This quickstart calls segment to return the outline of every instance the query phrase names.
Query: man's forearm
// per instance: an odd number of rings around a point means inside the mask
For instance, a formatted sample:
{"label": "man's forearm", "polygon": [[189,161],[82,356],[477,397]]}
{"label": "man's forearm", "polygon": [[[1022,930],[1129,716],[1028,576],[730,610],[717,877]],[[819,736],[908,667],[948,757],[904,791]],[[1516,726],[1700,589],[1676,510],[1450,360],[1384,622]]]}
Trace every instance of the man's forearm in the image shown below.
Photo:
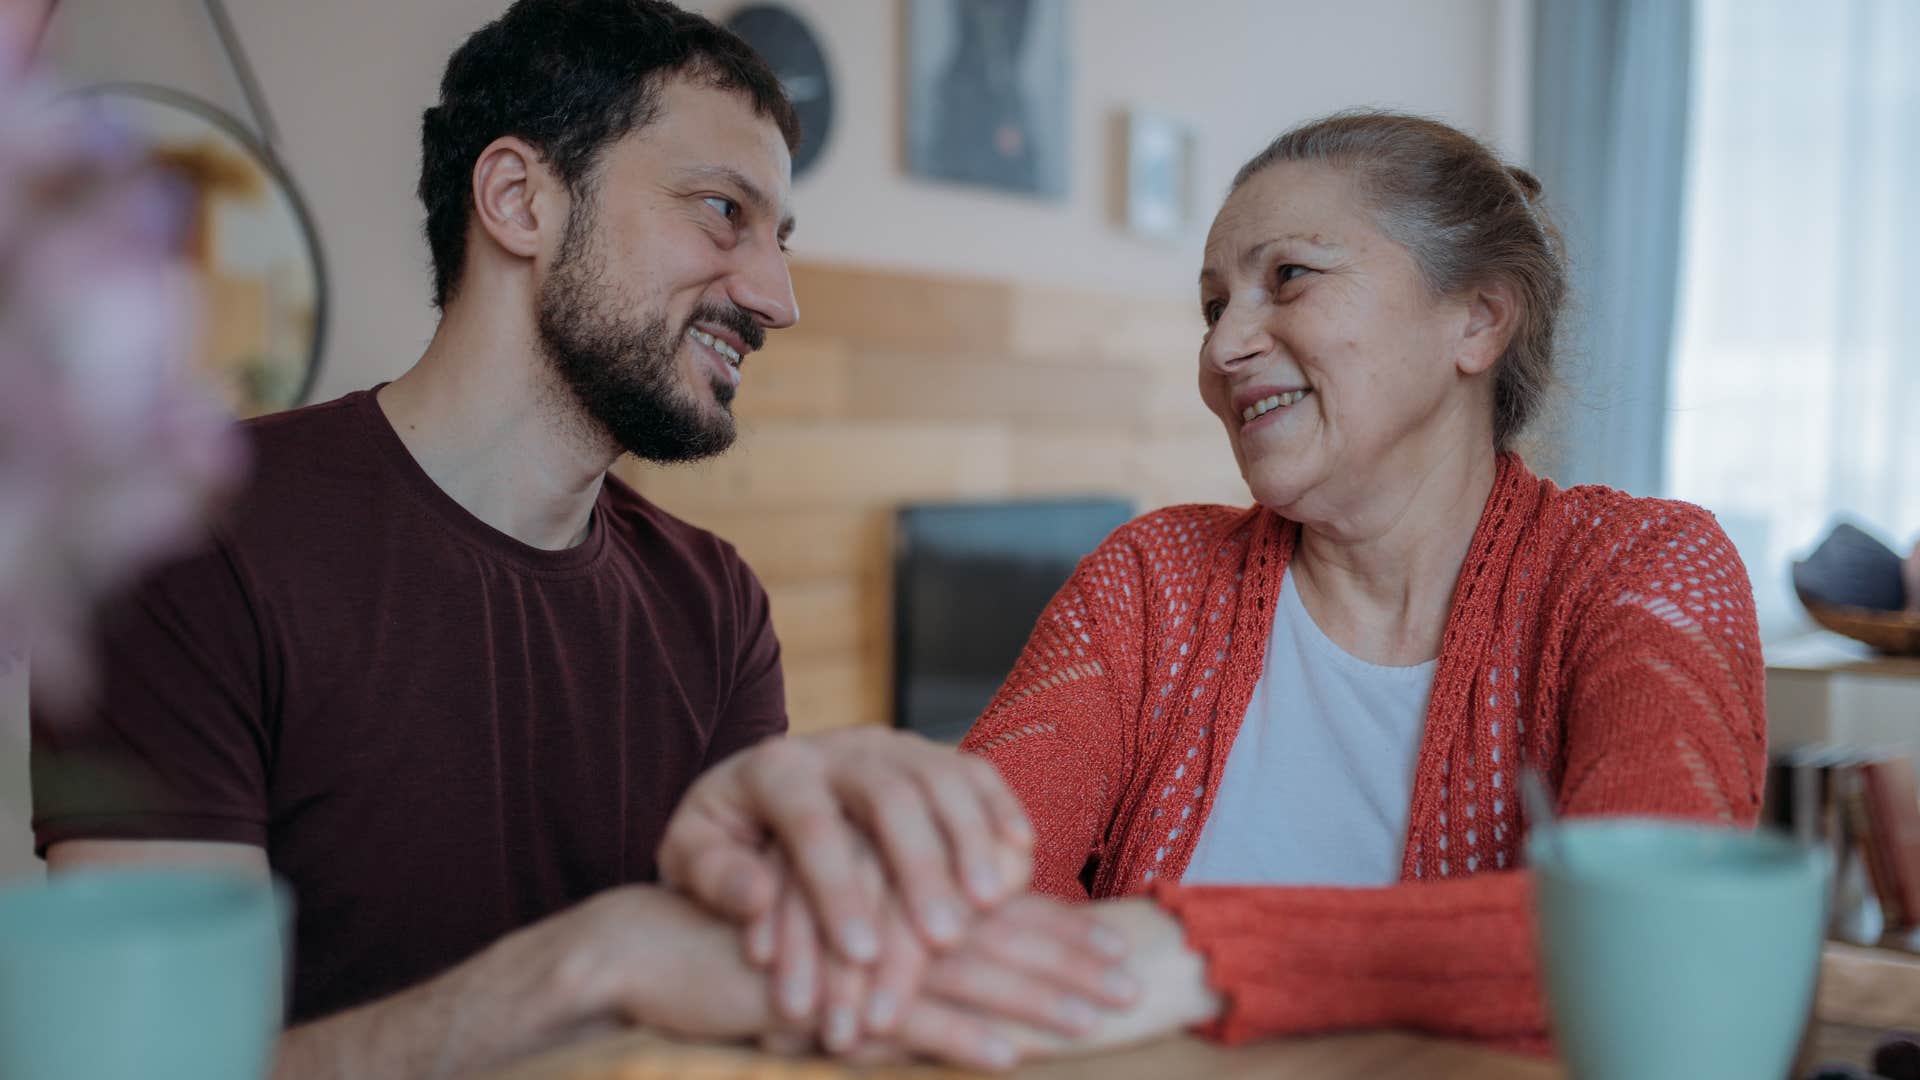
{"label": "man's forearm", "polygon": [[441,976],[393,996],[287,1030],[280,1039],[272,1080],[326,1080],[381,1077],[434,1078],[465,1075],[613,1023],[610,1015],[585,1001],[578,985],[569,982],[554,928],[544,922],[511,935]]}
{"label": "man's forearm", "polygon": [[334,1080],[338,1078],[435,1078],[469,1074],[602,1029],[639,1025],[696,1038],[738,1038],[768,1030],[772,1021],[764,975],[746,965],[736,928],[708,914],[683,897],[657,886],[626,886],[604,892],[558,915],[516,931],[442,976],[393,997],[288,1031],[281,1039],[273,1080]]}

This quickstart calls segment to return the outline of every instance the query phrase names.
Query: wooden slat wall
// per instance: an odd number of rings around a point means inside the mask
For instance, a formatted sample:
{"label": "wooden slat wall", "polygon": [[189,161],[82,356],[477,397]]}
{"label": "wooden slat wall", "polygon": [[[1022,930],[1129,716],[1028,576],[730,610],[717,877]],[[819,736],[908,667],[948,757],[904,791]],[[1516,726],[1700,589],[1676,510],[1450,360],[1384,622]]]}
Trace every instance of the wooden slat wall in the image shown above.
{"label": "wooden slat wall", "polygon": [[669,469],[623,463],[621,475],[668,509],[733,541],[768,587],[784,652],[795,731],[888,721],[890,716],[891,512],[907,501],[1069,494],[1122,494],[1144,508],[1189,501],[1249,501],[1222,430],[1198,399],[1194,376],[1199,322],[1190,299],[1112,296],[981,280],[804,264],[793,269],[803,320],[749,360],[735,409],[742,433],[736,447],[715,462]]}

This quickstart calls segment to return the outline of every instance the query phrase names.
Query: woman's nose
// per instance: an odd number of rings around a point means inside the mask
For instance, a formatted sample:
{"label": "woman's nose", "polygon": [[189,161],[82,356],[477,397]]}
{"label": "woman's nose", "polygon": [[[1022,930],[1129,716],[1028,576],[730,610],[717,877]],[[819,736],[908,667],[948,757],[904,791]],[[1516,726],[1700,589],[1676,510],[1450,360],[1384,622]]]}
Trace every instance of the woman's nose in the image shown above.
{"label": "woman's nose", "polygon": [[1250,360],[1270,350],[1272,346],[1271,338],[1259,321],[1249,317],[1237,316],[1230,308],[1216,323],[1203,346],[1202,359],[1207,366],[1224,375],[1231,375]]}

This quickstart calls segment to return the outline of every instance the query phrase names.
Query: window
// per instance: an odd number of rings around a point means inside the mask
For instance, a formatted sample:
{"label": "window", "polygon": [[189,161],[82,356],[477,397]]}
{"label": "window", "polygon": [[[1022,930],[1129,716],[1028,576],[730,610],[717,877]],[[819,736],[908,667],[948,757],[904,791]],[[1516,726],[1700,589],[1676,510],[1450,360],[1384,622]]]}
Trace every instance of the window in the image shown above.
{"label": "window", "polygon": [[1920,65],[1912,56],[1920,35],[1920,4],[1905,0],[1851,0],[1813,6],[1789,0],[1697,0],[1688,170],[1666,475],[1668,493],[1713,509],[1737,545],[1753,577],[1763,634],[1774,637],[1806,625],[1789,581],[1790,561],[1810,550],[1837,516],[1854,520],[1904,553],[1920,533]]}

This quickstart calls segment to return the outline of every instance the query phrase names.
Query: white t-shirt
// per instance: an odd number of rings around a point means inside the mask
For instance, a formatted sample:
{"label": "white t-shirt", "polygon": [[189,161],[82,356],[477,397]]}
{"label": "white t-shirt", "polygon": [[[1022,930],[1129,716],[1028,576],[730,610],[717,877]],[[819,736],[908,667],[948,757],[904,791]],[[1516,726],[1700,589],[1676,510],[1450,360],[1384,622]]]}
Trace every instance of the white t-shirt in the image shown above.
{"label": "white t-shirt", "polygon": [[1183,878],[1184,883],[1379,886],[1399,881],[1414,773],[1436,661],[1403,667],[1380,666],[1353,657],[1324,635],[1301,603],[1290,568],[1283,582],[1261,676],[1228,756],[1217,794]]}

